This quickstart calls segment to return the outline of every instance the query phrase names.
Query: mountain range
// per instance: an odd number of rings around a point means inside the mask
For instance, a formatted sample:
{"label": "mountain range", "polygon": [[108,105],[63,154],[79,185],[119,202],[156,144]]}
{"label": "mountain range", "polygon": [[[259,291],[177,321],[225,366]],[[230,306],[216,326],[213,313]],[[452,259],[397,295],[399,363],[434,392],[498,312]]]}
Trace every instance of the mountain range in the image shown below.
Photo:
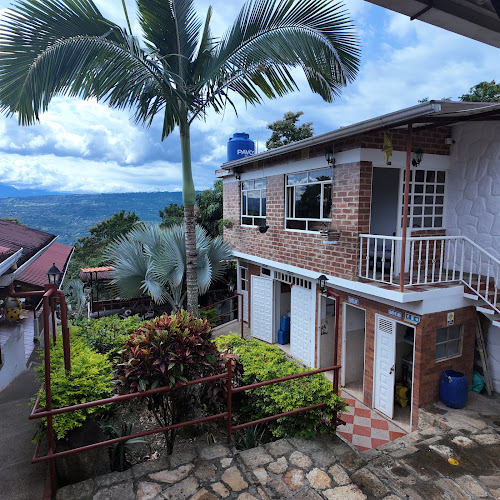
{"label": "mountain range", "polygon": [[[0,218],[17,218],[21,223],[30,227],[48,232],[59,236],[58,241],[65,244],[73,245],[78,238],[89,235],[88,228],[122,210],[134,212],[145,222],[160,223],[159,210],[172,203],[182,204],[182,192],[149,192],[127,193],[89,194],[64,194],[24,195],[24,191],[33,190],[15,190],[13,196],[6,193],[13,192],[0,183]],[[22,196],[15,192],[23,192]]]}

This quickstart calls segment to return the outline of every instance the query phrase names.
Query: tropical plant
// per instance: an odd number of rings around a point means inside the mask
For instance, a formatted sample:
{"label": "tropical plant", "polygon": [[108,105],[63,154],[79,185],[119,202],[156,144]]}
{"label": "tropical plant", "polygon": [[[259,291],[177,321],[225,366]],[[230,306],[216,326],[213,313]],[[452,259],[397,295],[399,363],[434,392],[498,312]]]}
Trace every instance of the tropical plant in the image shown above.
{"label": "tropical plant", "polygon": [[463,94],[460,98],[461,101],[478,102],[500,102],[500,84],[497,84],[494,79],[490,82],[481,82],[470,88],[469,93]]}
{"label": "tropical plant", "polygon": [[[146,443],[145,438],[136,438],[138,437],[114,443],[110,447],[110,463],[112,470],[123,472],[129,463],[128,459],[131,454],[131,445]],[[119,438],[132,435],[135,421],[129,422],[122,420],[120,426],[116,427],[110,419],[99,423],[100,426],[103,432],[111,439]]]}
{"label": "tropical plant", "polygon": [[[325,402],[325,407],[315,410],[310,410],[291,416],[281,418],[268,424],[269,429],[275,438],[298,436],[309,438],[325,433],[335,433],[335,428],[332,424],[335,413],[345,411],[346,402],[332,391],[332,385],[321,373],[309,376],[261,387],[245,393],[245,398],[241,403],[240,411],[249,420],[255,420]],[[218,337],[214,341],[219,350],[235,355],[242,366],[241,382],[246,385],[288,376],[310,370],[301,366],[295,361],[287,357],[285,353],[276,346],[266,344],[256,339],[242,339],[237,333]],[[252,439],[251,433],[246,439]]]}
{"label": "tropical plant", "polygon": [[[110,283],[120,297],[131,298],[146,294],[150,295],[155,303],[162,304],[168,301],[175,312],[182,306],[185,297],[184,282],[187,267],[185,245],[185,226],[176,226],[163,230],[157,225],[141,224],[124,236],[120,237],[107,248],[105,258],[113,268],[110,272],[112,279]],[[232,254],[230,247],[219,237],[212,239],[201,226],[196,226],[197,276],[199,293],[204,294],[208,289],[210,284],[221,277]]]}
{"label": "tropical plant", "polygon": [[[169,426],[192,414],[193,410],[201,410],[204,405],[219,408],[224,402],[224,383],[220,381],[192,387],[181,387],[184,382],[225,372],[225,359],[221,356],[211,338],[211,329],[207,319],[198,319],[184,310],[172,315],[164,315],[144,324],[125,342],[120,361],[116,366],[115,378],[117,382],[117,389],[123,393],[134,393],[165,386],[172,387],[172,391],[164,391],[147,397],[148,406],[161,427]],[[173,429],[164,432],[168,454],[172,453],[177,430]]]}
{"label": "tropical plant", "polygon": [[[63,344],[60,338],[50,349],[51,377],[52,404],[54,409],[94,401],[112,396],[112,366],[105,355],[98,353],[89,346],[83,338],[79,336],[79,328],[71,326],[70,331],[71,355],[71,372],[65,370]],[[58,439],[64,438],[68,432],[83,425],[87,419],[101,416],[107,410],[102,405],[56,415],[53,419],[54,431]],[[44,380],[43,362],[36,370],[43,386]],[[42,388],[40,392],[42,402],[45,401],[45,392]]]}
{"label": "tropical plant", "polygon": [[133,35],[127,11],[128,30],[120,27],[103,16],[91,0],[19,0],[4,15],[0,30],[0,109],[9,114],[18,114],[20,125],[35,123],[54,96],[60,94],[103,101],[116,108],[132,108],[136,121],[149,126],[157,114],[163,114],[162,139],[179,126],[182,160],[188,302],[188,310],[197,312],[198,294],[194,213],[195,195],[191,164],[190,128],[196,118],[205,118],[209,109],[221,114],[228,102],[236,110],[231,93],[240,95],[251,105],[260,103],[263,97],[276,98],[298,89],[290,68],[301,68],[313,92],[330,102],[357,73],[359,62],[358,39],[343,4],[329,0],[251,0],[244,4],[234,23],[222,37],[213,37],[210,26],[212,11],[209,7],[204,23],[196,15],[192,0],[136,0],[143,41]]}
{"label": "tropical plant", "polygon": [[63,289],[66,296],[66,299],[68,306],[71,306],[71,312],[79,316],[83,315],[86,310],[87,306],[87,296],[84,290],[84,286],[83,282],[79,279],[72,279],[66,283]]}

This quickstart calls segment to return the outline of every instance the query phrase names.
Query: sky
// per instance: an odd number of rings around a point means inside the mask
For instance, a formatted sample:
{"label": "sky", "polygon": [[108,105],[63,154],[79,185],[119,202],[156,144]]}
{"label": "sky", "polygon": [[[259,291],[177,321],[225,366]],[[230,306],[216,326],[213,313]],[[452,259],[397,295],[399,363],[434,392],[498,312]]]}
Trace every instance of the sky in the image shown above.
{"label": "sky", "polygon": [[[361,41],[361,66],[357,77],[333,103],[327,104],[309,90],[304,76],[298,75],[299,91],[276,100],[266,100],[262,105],[246,107],[244,102],[236,96],[238,117],[230,107],[222,114],[208,113],[206,120],[194,122],[191,130],[193,174],[196,190],[212,187],[215,169],[226,161],[226,143],[234,132],[247,132],[257,143],[258,151],[262,152],[270,135],[267,124],[279,119],[288,111],[303,111],[302,121],[313,122],[314,133],[318,134],[417,104],[419,99],[427,97],[431,99],[451,98],[456,101],[474,85],[482,81],[500,80],[498,65],[498,49],[386,10],[361,0],[345,0]],[[178,129],[161,142],[161,120],[155,120],[149,129],[135,124],[128,110],[113,110],[103,103],[73,99],[61,96],[54,99],[38,124],[28,127],[19,126],[16,117],[0,116],[0,182],[22,189],[36,188],[61,193],[87,193],[161,191],[179,191],[182,187],[180,145]],[[222,35],[232,23],[243,4],[241,0],[194,0],[197,10],[203,19],[210,4],[213,8],[213,35]],[[121,0],[94,0],[105,17],[125,26]],[[12,2],[0,0],[0,18]],[[135,15],[135,1],[127,0],[131,17]],[[131,27],[136,34],[141,31],[134,20]]]}

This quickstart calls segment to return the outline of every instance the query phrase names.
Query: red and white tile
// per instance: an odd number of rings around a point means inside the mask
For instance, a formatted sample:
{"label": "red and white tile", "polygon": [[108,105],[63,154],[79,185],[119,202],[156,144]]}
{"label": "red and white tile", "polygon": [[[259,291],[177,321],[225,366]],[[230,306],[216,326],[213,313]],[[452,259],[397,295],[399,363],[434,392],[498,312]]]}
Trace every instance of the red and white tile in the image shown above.
{"label": "red and white tile", "polygon": [[337,434],[355,446],[358,450],[363,451],[369,450],[377,447],[406,435],[402,429],[383,417],[377,412],[369,408],[346,392],[342,390],[341,395],[349,406],[346,412],[341,415],[341,419],[347,424],[337,427]]}

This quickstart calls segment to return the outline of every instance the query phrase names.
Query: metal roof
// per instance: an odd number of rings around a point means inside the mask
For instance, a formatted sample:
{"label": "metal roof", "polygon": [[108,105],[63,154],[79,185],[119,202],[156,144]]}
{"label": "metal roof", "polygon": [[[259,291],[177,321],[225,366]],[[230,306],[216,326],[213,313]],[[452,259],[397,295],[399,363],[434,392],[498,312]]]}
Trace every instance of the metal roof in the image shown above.
{"label": "metal roof", "polygon": [[100,266],[102,267],[86,268],[82,268],[80,274],[80,278],[83,282],[104,280],[112,278],[109,271],[114,268],[111,266]]}
{"label": "metal roof", "polygon": [[21,249],[23,249],[22,255],[17,262],[19,266],[27,261],[57,237],[53,235],[39,230],[30,228],[21,224],[0,220],[0,246],[7,250],[0,254],[0,262]]}
{"label": "metal roof", "polygon": [[42,288],[46,284],[48,283],[47,272],[50,267],[55,263],[58,269],[64,272],[74,247],[55,242],[47,248],[40,257],[22,271],[21,274],[16,277],[16,281],[29,285]]}
{"label": "metal roof", "polygon": [[221,167],[222,170],[233,170],[239,167],[246,166],[258,161],[278,156],[305,148],[323,144],[331,144],[338,140],[359,134],[381,130],[400,128],[412,123],[415,129],[451,125],[472,120],[482,121],[487,120],[500,120],[500,103],[483,103],[443,101],[430,101],[408,108],[404,109],[337,129],[333,131],[318,135],[258,154],[224,163]]}
{"label": "metal roof", "polygon": [[500,48],[500,0],[366,0],[366,1],[408,16],[413,20],[417,19],[481,42]]}

